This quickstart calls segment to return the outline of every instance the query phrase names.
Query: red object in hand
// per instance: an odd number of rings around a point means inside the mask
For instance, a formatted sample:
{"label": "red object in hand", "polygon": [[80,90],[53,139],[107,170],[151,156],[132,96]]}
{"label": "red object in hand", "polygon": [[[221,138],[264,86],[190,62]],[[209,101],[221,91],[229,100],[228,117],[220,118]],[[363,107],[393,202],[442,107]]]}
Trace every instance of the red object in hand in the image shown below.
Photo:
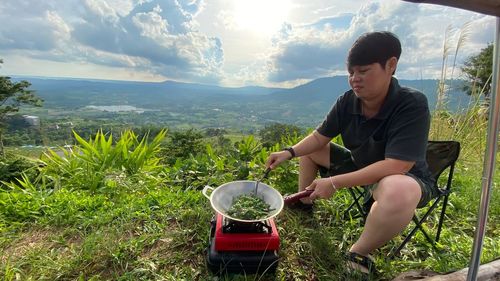
{"label": "red object in hand", "polygon": [[315,190],[305,190],[300,192],[284,197],[284,204],[286,205],[290,205],[295,203],[302,198],[307,197]]}

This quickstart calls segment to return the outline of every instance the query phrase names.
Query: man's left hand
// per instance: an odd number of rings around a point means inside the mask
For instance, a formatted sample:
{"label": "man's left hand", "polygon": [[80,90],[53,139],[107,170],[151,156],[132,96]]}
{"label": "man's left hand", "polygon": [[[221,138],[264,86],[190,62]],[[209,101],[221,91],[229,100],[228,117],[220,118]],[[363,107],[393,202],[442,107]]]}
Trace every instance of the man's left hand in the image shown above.
{"label": "man's left hand", "polygon": [[331,182],[329,178],[323,178],[321,179],[317,179],[312,182],[307,188],[306,186],[306,190],[314,190],[314,192],[310,194],[309,198],[312,200],[318,199],[318,198],[322,199],[326,199],[331,197],[336,191],[337,190],[333,187]]}

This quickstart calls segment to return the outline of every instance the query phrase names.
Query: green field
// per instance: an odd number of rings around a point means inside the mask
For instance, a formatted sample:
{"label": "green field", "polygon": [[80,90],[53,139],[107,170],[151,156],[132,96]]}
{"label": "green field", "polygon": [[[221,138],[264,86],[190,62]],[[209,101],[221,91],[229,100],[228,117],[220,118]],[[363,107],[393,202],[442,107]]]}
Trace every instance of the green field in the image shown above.
{"label": "green field", "polygon": [[[161,131],[146,141],[129,131],[124,131],[120,135],[98,134],[91,140],[74,136],[77,145],[70,150],[57,148],[58,153],[41,153],[40,149],[9,148],[8,155],[21,155],[37,159],[36,168],[27,171],[25,176],[18,175],[18,180],[2,183],[0,191],[0,275],[3,280],[218,280],[206,269],[205,258],[210,220],[214,213],[201,191],[205,185],[216,187],[229,181],[260,178],[268,153],[293,143],[300,138],[289,138],[268,149],[263,147],[257,136],[227,133],[230,145],[219,143],[212,138],[204,138],[196,142],[180,142],[173,146],[169,141],[172,137],[171,132]],[[414,269],[425,269],[443,273],[467,267],[470,259],[479,203],[487,120],[472,112],[464,115],[433,117],[431,140],[455,139],[461,142],[463,148],[454,176],[453,189],[441,239],[436,251],[419,233],[403,250],[401,257],[392,260],[386,256],[401,242],[402,237],[397,237],[374,254],[380,274],[376,279],[389,280],[400,273]],[[331,199],[320,201],[312,216],[285,210],[275,219],[281,237],[280,260],[276,275],[224,275],[222,280],[356,280],[356,276],[346,272],[343,255],[357,238],[363,228],[359,219],[343,218],[343,211],[351,201],[349,194],[342,190]],[[493,193],[482,259],[483,264],[500,257],[500,210],[498,193]],[[266,182],[283,194],[294,192],[297,184],[297,161],[291,161],[272,172]],[[438,217],[432,217],[426,227],[432,234]],[[498,168],[494,183],[500,182]],[[5,172],[9,163],[5,160],[2,166]]]}

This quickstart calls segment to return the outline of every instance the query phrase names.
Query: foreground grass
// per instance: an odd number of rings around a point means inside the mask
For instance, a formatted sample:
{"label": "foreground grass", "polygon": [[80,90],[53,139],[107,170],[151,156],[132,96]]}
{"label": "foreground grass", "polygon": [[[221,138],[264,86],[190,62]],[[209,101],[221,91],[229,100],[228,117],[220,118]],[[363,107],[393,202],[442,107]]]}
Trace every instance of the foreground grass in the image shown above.
{"label": "foreground grass", "polygon": [[[59,192],[47,202],[46,218],[35,222],[24,222],[9,231],[3,231],[0,243],[2,250],[0,271],[4,280],[212,280],[213,276],[207,270],[205,264],[205,250],[208,245],[209,222],[213,214],[206,199],[197,190],[185,191],[165,186],[156,187],[138,186],[137,190],[127,190],[114,194],[98,196],[85,192]],[[357,238],[361,230],[359,221],[342,218],[343,210],[349,201],[347,194],[339,193],[334,200],[324,201],[315,211],[312,217],[286,210],[276,219],[282,241],[280,255],[281,259],[276,276],[224,276],[228,280],[357,280],[346,272],[342,255]],[[437,252],[421,236],[417,236],[404,250],[401,259],[391,260],[384,255],[397,246],[400,239],[396,239],[375,254],[382,279],[390,279],[398,273],[412,269],[427,269],[439,272],[453,271],[468,266],[476,214],[476,208],[466,209],[479,201],[476,191],[479,183],[461,175],[464,167],[459,167],[455,183],[456,190],[451,199],[452,203]],[[499,196],[494,195],[490,212],[489,230],[484,245],[483,263],[499,257],[498,221],[499,211],[495,203]]]}
{"label": "foreground grass", "polygon": [[[47,166],[54,171],[47,179],[60,184],[50,189],[28,185],[3,192],[0,198],[0,277],[4,280],[357,280],[358,276],[346,273],[343,255],[360,234],[362,226],[359,220],[344,216],[344,210],[351,200],[346,191],[340,191],[333,199],[321,201],[311,216],[285,209],[276,219],[281,239],[280,260],[276,275],[227,275],[218,277],[211,274],[204,263],[210,227],[209,222],[214,214],[207,199],[199,191],[206,183],[215,186],[234,179],[231,172],[218,170],[212,167],[239,166],[241,162],[231,162],[235,156],[219,159],[217,166],[208,160],[217,156],[193,159],[191,164],[180,164],[155,171],[153,165],[148,170],[126,163],[134,173],[115,168],[103,169],[103,165],[108,165],[110,157],[86,157],[76,156],[86,160],[77,166],[58,161],[59,167],[75,169],[65,176],[72,178],[66,185],[64,176],[55,180],[57,174],[64,174],[62,169]],[[374,254],[380,274],[376,279],[389,280],[402,272],[414,269],[425,269],[442,273],[467,267],[470,259],[480,197],[482,164],[481,148],[474,145],[465,145],[455,173],[453,189],[440,243],[436,250],[419,234],[406,247],[399,258],[391,259],[387,256],[403,238],[397,237]],[[500,210],[498,193],[492,192],[487,232],[484,243],[482,264],[500,257]],[[267,182],[283,194],[294,192],[297,179],[296,161],[272,172]],[[97,163],[91,177],[82,171],[83,163],[93,163]],[[433,217],[426,226],[432,234],[438,217]],[[94,148],[109,152],[111,148],[96,143]],[[258,165],[253,168],[253,173],[261,173]],[[87,183],[98,178],[98,186]],[[498,166],[494,183],[499,182]],[[250,140],[247,147],[253,147]],[[251,173],[248,178],[257,177]],[[185,184],[189,177],[189,187]]]}

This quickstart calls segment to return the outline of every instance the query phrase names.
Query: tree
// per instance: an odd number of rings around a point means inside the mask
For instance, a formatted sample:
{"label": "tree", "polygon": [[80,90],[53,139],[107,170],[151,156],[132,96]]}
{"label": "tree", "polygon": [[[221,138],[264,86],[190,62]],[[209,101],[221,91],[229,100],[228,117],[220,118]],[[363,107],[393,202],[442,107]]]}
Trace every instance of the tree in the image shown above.
{"label": "tree", "polygon": [[493,54],[493,44],[489,43],[487,47],[481,50],[479,54],[469,57],[464,63],[464,65],[461,69],[469,83],[466,84],[463,89],[465,90],[468,95],[477,96],[483,95],[488,101],[491,91],[491,78],[492,74]]}
{"label": "tree", "polygon": [[161,154],[165,162],[171,165],[175,163],[177,159],[185,159],[192,155],[196,156],[197,154],[202,152],[205,148],[203,144],[203,135],[201,131],[192,128],[187,130],[181,131],[175,131],[171,133],[168,141],[163,147]]}
{"label": "tree", "polygon": [[271,124],[267,124],[264,128],[259,131],[259,135],[261,139],[261,142],[264,147],[270,147],[276,144],[276,143],[280,143],[283,138],[289,137],[302,134],[303,130],[299,127],[294,125],[277,123],[273,123]]}
{"label": "tree", "polygon": [[[5,126],[5,120],[8,114],[11,114],[19,111],[19,108],[23,105],[28,105],[41,106],[43,101],[35,95],[34,91],[27,89],[32,85],[27,81],[23,80],[19,82],[12,82],[10,77],[0,76],[0,155],[3,156],[4,154],[3,141],[3,130]],[[0,59],[0,65],[4,61]]]}
{"label": "tree", "polygon": [[227,130],[226,130],[223,128],[209,128],[205,130],[205,134],[207,137],[211,137],[224,136],[222,135],[227,134]]}

